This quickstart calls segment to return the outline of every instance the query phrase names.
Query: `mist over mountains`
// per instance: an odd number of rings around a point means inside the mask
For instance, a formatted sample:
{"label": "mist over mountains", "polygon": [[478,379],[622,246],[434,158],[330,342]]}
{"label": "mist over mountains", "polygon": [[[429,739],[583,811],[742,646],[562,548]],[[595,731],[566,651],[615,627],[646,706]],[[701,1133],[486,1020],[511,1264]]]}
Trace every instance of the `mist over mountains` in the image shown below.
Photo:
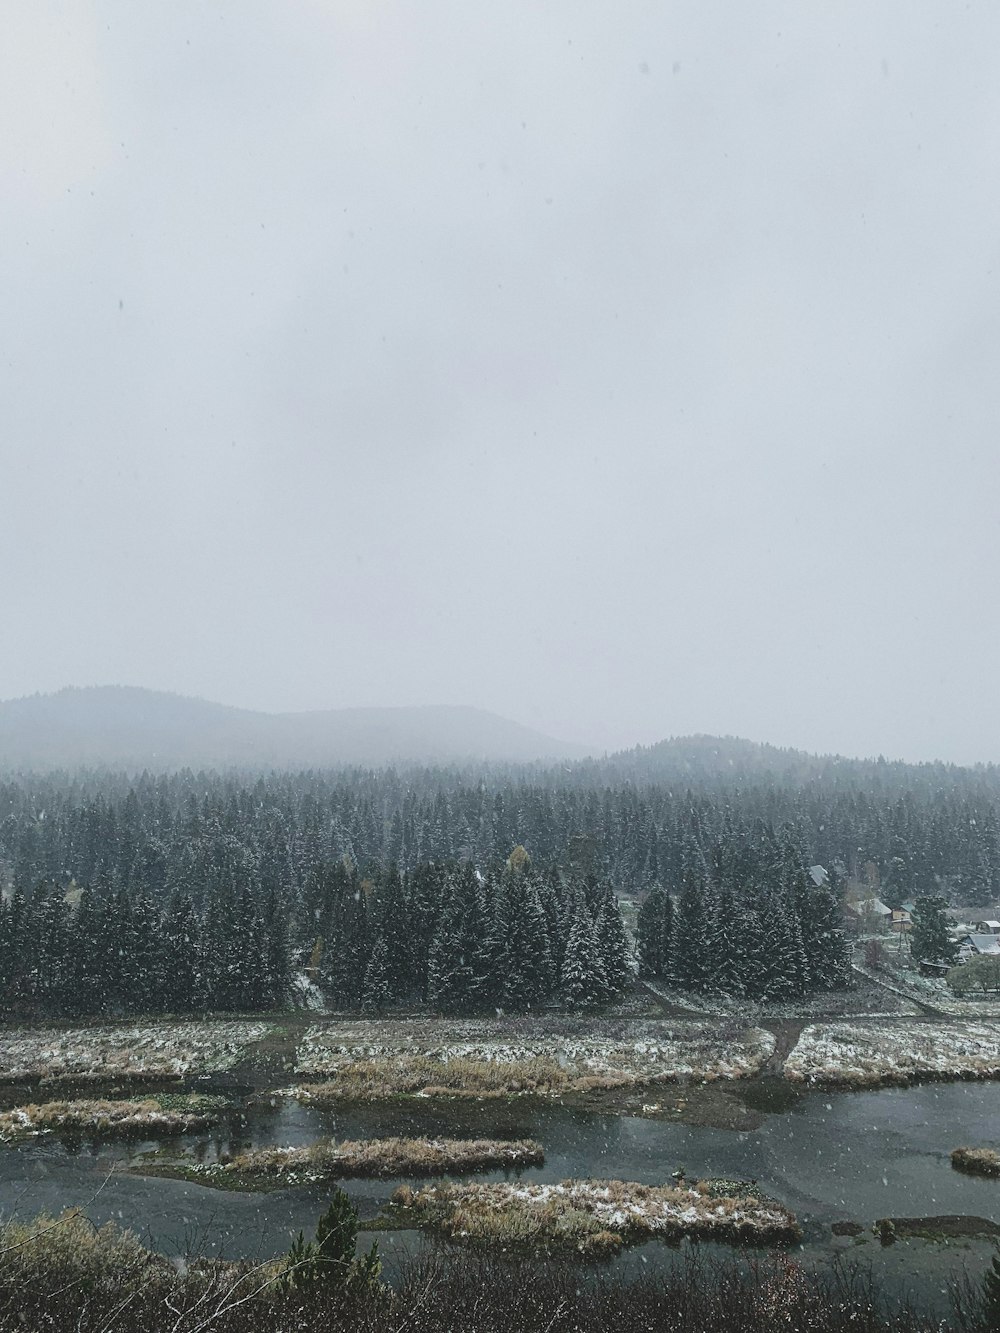
{"label": "mist over mountains", "polygon": [[59,768],[100,768],[151,772],[189,769],[250,770],[398,766],[559,763],[563,782],[586,785],[607,783],[668,784],[699,790],[772,782],[785,787],[946,787],[959,780],[1000,787],[1000,771],[991,765],[968,768],[934,762],[916,764],[885,759],[819,755],[731,736],[689,735],[608,754],[569,744],[487,710],[461,706],[372,707],[271,714],[136,686],[68,687],[57,692],[0,701],[0,769],[43,772]]}
{"label": "mist over mountains", "polygon": [[302,768],[355,764],[374,766],[407,761],[440,763],[488,760],[513,763],[578,758],[587,752],[485,710],[453,706],[339,709],[298,713],[268,714],[139,687],[101,686],[76,688],[0,702],[0,765],[6,768],[44,769],[85,766],[159,770],[182,768]]}

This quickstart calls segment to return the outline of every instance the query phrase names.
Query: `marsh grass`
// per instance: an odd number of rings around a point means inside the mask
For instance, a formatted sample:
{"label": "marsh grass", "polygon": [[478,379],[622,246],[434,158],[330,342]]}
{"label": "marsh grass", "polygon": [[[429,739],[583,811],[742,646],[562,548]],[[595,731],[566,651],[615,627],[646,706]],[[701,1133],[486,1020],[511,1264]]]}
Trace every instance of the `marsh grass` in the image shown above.
{"label": "marsh grass", "polygon": [[504,1249],[539,1251],[567,1250],[591,1256],[613,1254],[621,1245],[657,1236],[670,1240],[691,1236],[763,1244],[795,1241],[802,1235],[793,1214],[752,1187],[733,1182],[704,1181],[657,1186],[614,1180],[569,1180],[556,1184],[518,1182],[443,1184],[415,1190],[404,1184],[393,1194],[393,1204],[420,1224],[456,1240],[494,1245]]}
{"label": "marsh grass", "polygon": [[503,1061],[457,1057],[445,1061],[425,1055],[398,1054],[390,1058],[346,1060],[329,1082],[302,1085],[295,1090],[301,1100],[322,1104],[344,1100],[373,1100],[401,1094],[446,1095],[463,1095],[475,1097],[495,1097],[523,1093],[557,1093],[569,1090],[573,1081],[570,1074],[553,1058],[541,1056],[528,1059]]}
{"label": "marsh grass", "polygon": [[263,1147],[242,1153],[228,1161],[207,1164],[158,1160],[133,1166],[136,1173],[177,1177],[221,1189],[251,1191],[345,1179],[443,1175],[450,1172],[468,1172],[542,1165],[545,1156],[540,1144],[532,1140],[461,1140],[394,1137],[382,1139],[347,1141],[324,1140],[304,1147]]}
{"label": "marsh grass", "polygon": [[364,1100],[402,1095],[499,1096],[523,1094],[556,1095],[645,1086],[654,1083],[740,1079],[758,1072],[775,1047],[772,1033],[736,1023],[607,1021],[585,1024],[554,1018],[543,1023],[537,1017],[499,1020],[373,1020],[367,1023],[332,1023],[310,1026],[296,1050],[296,1073],[304,1086],[295,1091],[314,1100]]}
{"label": "marsh grass", "polygon": [[[174,1263],[145,1249],[135,1237],[111,1224],[97,1229],[79,1212],[0,1226],[0,1331],[48,1330],[52,1333],[453,1333],[604,1333],[616,1328],[635,1333],[924,1333],[942,1333],[941,1319],[885,1297],[870,1272],[814,1274],[785,1254],[747,1256],[731,1261],[690,1255],[669,1272],[638,1278],[610,1272],[582,1282],[578,1267],[558,1260],[505,1258],[473,1252],[435,1252],[404,1267],[393,1290],[380,1289],[357,1301],[325,1290],[282,1287],[284,1261],[231,1263],[192,1258]],[[946,1325],[953,1333],[985,1327],[980,1299],[972,1288]]]}
{"label": "marsh grass", "polygon": [[468,1140],[392,1137],[381,1139],[346,1141],[324,1141],[301,1148],[259,1148],[239,1155],[223,1168],[234,1173],[253,1176],[281,1176],[303,1172],[325,1179],[413,1175],[436,1175],[451,1171],[472,1171],[543,1164],[544,1155],[541,1145],[533,1140]]}
{"label": "marsh grass", "polygon": [[0,1138],[8,1140],[50,1132],[79,1132],[105,1136],[168,1135],[197,1131],[216,1124],[219,1118],[216,1107],[219,1099],[185,1095],[169,1095],[139,1100],[80,1100],[25,1104],[0,1113]]}
{"label": "marsh grass", "polygon": [[956,1169],[971,1174],[989,1177],[1000,1178],[1000,1153],[992,1149],[960,1147],[953,1150],[950,1155],[951,1164]]}

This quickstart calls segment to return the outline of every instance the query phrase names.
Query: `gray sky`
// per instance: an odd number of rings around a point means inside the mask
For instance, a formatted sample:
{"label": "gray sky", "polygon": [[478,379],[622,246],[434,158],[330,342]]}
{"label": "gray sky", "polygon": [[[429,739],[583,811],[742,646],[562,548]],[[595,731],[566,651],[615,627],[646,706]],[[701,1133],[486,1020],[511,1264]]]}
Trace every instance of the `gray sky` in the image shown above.
{"label": "gray sky", "polygon": [[615,746],[700,730],[849,753],[999,760],[1000,406],[1000,6],[867,0],[837,4],[557,0],[481,5],[455,0],[110,4],[9,0],[0,50],[0,625],[0,698],[82,683],[138,683],[265,709],[436,702],[480,704],[566,738]]}

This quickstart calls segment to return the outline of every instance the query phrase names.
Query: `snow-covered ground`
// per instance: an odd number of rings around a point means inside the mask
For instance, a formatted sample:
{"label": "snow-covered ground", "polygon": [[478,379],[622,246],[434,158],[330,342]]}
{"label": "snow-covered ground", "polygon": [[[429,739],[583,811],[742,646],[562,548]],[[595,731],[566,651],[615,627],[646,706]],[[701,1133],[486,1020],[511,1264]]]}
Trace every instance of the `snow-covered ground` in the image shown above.
{"label": "snow-covered ground", "polygon": [[944,1014],[955,1017],[981,1018],[1000,1017],[1000,997],[957,997],[943,978],[923,976],[907,954],[901,955],[887,949],[883,955],[880,969],[874,972],[856,957],[855,964],[856,971],[877,984],[894,988],[896,992],[916,1002],[930,1005]]}
{"label": "snow-covered ground", "polygon": [[788,1001],[754,1001],[727,995],[707,996],[680,991],[646,980],[643,984],[662,1000],[681,1009],[706,1016],[737,1017],[748,1023],[786,1019],[808,1019],[891,1016],[895,1014],[918,1015],[920,1009],[902,993],[889,993],[878,984],[870,986],[864,983],[857,990],[822,992]]}
{"label": "snow-covered ground", "polygon": [[26,1029],[0,1032],[0,1081],[45,1080],[101,1080],[118,1077],[162,1077],[226,1070],[237,1062],[249,1044],[258,1040],[270,1029],[268,1024],[252,1022],[179,1022],[138,1026],[98,1026],[75,1029]]}
{"label": "snow-covered ground", "polygon": [[907,1083],[924,1077],[987,1078],[1000,1077],[1000,1025],[992,1023],[958,1022],[905,1023],[887,1020],[882,1022],[817,1024],[806,1027],[784,1065],[785,1077],[793,1082],[860,1087]]}
{"label": "snow-covered ground", "polygon": [[512,1063],[551,1059],[573,1078],[619,1079],[629,1082],[699,1078],[708,1079],[740,1078],[757,1072],[774,1050],[774,1035],[761,1029],[733,1023],[672,1022],[668,1024],[628,1020],[586,1026],[539,1020],[522,1020],[514,1024],[487,1021],[418,1019],[317,1024],[306,1030],[297,1052],[295,1073],[304,1078],[331,1077],[358,1061],[383,1061],[388,1065],[401,1058],[414,1057],[446,1065],[451,1061]]}

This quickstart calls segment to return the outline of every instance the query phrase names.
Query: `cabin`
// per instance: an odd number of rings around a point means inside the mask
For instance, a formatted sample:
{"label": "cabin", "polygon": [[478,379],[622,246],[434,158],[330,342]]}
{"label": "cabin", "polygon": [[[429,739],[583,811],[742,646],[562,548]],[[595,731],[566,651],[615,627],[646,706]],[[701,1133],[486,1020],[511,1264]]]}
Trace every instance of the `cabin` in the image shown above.
{"label": "cabin", "polygon": [[884,932],[888,929],[892,918],[892,910],[874,896],[846,903],[846,923],[848,928],[858,933],[864,930]]}
{"label": "cabin", "polygon": [[901,934],[909,933],[913,927],[912,918],[910,912],[904,908],[892,909],[891,920],[889,923],[891,930],[896,933]]}
{"label": "cabin", "polygon": [[970,958],[979,955],[1000,955],[1000,937],[987,933],[968,933],[959,940],[958,959],[961,963],[967,962]]}
{"label": "cabin", "polygon": [[1000,935],[1000,921],[991,919],[975,922],[976,932],[983,934]]}

